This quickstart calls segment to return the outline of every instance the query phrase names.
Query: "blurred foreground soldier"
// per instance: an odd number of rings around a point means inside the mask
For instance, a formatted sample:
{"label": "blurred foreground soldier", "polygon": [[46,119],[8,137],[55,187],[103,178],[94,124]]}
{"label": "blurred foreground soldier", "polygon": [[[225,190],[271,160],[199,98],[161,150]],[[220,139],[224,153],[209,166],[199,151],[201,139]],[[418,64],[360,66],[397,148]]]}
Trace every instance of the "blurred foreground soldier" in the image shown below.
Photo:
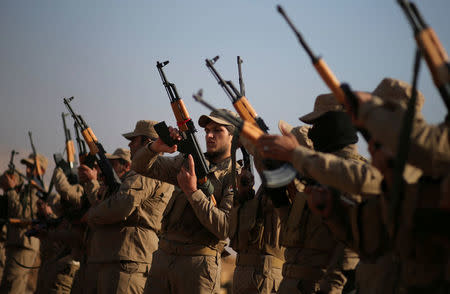
{"label": "blurred foreground soldier", "polygon": [[[438,125],[430,125],[426,123],[418,112],[413,122],[407,162],[412,165],[422,170],[423,174],[416,184],[406,184],[397,217],[393,219],[389,218],[388,210],[391,205],[390,191],[392,190],[392,164],[385,169],[386,188],[387,192],[383,194],[381,206],[384,222],[400,259],[399,282],[398,293],[450,293],[448,231],[444,224],[448,223],[449,216],[448,207],[449,192],[448,183],[450,163],[449,124],[448,120]],[[385,80],[390,86],[390,96],[395,99],[385,99],[382,94],[378,97],[359,92],[359,101],[358,122],[363,124],[370,132],[374,138],[390,151],[392,156],[398,153],[397,149],[401,127],[405,113],[405,104],[402,93],[406,91],[406,96],[411,96],[411,87],[404,82],[392,80]],[[423,100],[418,92],[418,99],[415,107],[420,109]],[[387,158],[387,162],[393,158]]]}
{"label": "blurred foreground soldier", "polygon": [[253,176],[249,170],[242,168],[238,183],[238,190],[235,196],[230,218],[230,231],[231,247],[237,252],[236,265],[233,278],[233,294],[256,293],[276,293],[282,278],[282,268],[284,261],[284,248],[280,246],[279,242],[280,230],[280,218],[271,201],[265,193],[262,185],[258,190],[256,194],[253,188]]}
{"label": "blurred foreground soldier", "polygon": [[158,247],[158,234],[161,228],[162,215],[173,192],[173,186],[157,180],[142,176],[130,170],[131,161],[134,157],[137,150],[159,138],[153,127],[156,122],[142,120],[137,122],[134,131],[123,135],[129,142],[130,151],[120,148],[107,157],[122,180],[122,184],[118,192],[110,195],[106,195],[103,201],[89,209],[87,216],[87,220],[90,227],[94,228],[91,246],[91,252],[88,263],[100,263],[98,275],[98,293],[143,293],[145,284],[152,262],[152,256]]}
{"label": "blurred foreground soldier", "polygon": [[[281,244],[286,246],[286,262],[283,268],[283,280],[280,286],[279,293],[338,293],[351,290],[354,286],[354,270],[359,260],[356,254],[337,241],[322,221],[321,217],[313,215],[306,202],[306,196],[303,183],[295,181],[296,185],[291,184],[288,189],[290,206],[284,205],[280,207],[284,220],[282,226]],[[343,111],[342,106],[338,104],[331,94],[318,96],[315,102],[314,111],[300,118],[304,122],[312,124],[312,128],[304,127],[293,128],[284,123],[280,122],[280,130],[287,136],[267,135],[263,136],[258,142],[258,148],[263,157],[278,159],[292,163],[306,180],[307,186],[315,182],[306,179],[312,179],[318,182],[327,180],[331,183],[334,177],[342,178],[347,182],[356,178],[363,184],[364,177],[358,173],[358,169],[354,170],[348,168],[347,161],[362,169],[363,158],[358,154],[356,148],[357,136],[349,118]],[[298,160],[308,160],[298,166],[295,161],[298,151],[305,153],[299,155]],[[361,197],[351,194],[345,193],[353,201],[359,201]],[[331,165],[327,164],[327,159],[331,159],[337,164]],[[314,150],[309,149],[314,145]]]}
{"label": "blurred foreground soldier", "polygon": [[[35,262],[36,258],[39,253],[40,244],[39,239],[32,237],[27,237],[25,234],[27,228],[23,226],[10,224],[8,227],[6,247],[6,266],[0,288],[0,293],[25,293],[27,285],[28,275]],[[25,220],[31,220],[37,217],[37,209],[38,193],[42,193],[36,187],[28,183],[19,192],[15,189],[18,183],[15,177],[5,174],[2,178],[2,187],[8,199],[8,218],[17,218]],[[37,174],[44,175],[47,165],[47,158],[40,154],[36,155],[38,161],[39,171],[35,170],[35,159],[32,153],[28,158],[22,159],[21,163],[26,165],[26,178],[33,179]]]}
{"label": "blurred foreground soldier", "polygon": [[[221,254],[226,244],[226,240],[229,236],[229,212],[231,208],[233,199],[231,168],[231,144],[234,127],[220,118],[214,113],[208,116],[204,115],[199,118],[199,125],[205,129],[207,150],[206,157],[209,162],[210,171],[207,177],[214,190],[213,195],[217,204],[201,190],[197,184],[194,162],[191,155],[186,158],[181,154],[175,157],[163,157],[158,155],[162,152],[176,152],[177,146],[169,147],[160,139],[139,150],[133,161],[133,169],[146,176],[150,177],[176,185],[175,191],[164,214],[162,226],[162,234],[158,249],[154,255],[152,267],[145,289],[145,293],[218,293],[220,285],[221,261]],[[171,128],[172,136],[176,137],[177,131]]]}

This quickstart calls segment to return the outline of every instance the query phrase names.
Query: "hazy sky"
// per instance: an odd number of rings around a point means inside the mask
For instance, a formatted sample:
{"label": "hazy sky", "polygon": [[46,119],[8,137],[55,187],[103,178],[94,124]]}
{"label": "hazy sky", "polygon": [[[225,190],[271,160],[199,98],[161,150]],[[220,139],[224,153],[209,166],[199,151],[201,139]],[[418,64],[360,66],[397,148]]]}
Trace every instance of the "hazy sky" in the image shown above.
{"label": "hazy sky", "polygon": [[[75,96],[72,107],[84,117],[106,149],[111,152],[118,147],[125,147],[128,143],[120,134],[132,130],[138,119],[164,120],[173,126],[175,121],[165,92],[156,69],[156,61],[170,60],[170,64],[165,68],[167,77],[176,84],[195,122],[202,113],[209,112],[191,98],[194,92],[203,87],[205,99],[217,106],[231,108],[230,102],[205,66],[204,59],[220,55],[217,67],[225,79],[233,79],[237,83],[236,55],[242,56],[247,97],[259,114],[265,119],[272,131],[278,133],[276,126],[279,119],[283,119],[294,125],[300,124],[297,117],[312,110],[314,100],[317,95],[328,91],[316,72],[288,26],[275,9],[277,2],[260,0],[218,1],[175,1],[171,0],[133,1],[42,1],[2,0],[0,4],[0,147],[0,169],[5,170],[11,149],[19,150],[22,157],[30,152],[27,132],[32,130],[37,150],[50,158],[54,152],[63,152],[64,140],[60,113],[65,110],[61,97]],[[372,91],[383,77],[389,76],[411,82],[414,42],[410,26],[395,0],[301,1],[297,0],[280,2],[316,53],[321,54],[340,80],[349,82],[355,89]],[[416,1],[426,20],[435,30],[446,48],[450,50],[449,18],[450,0],[434,0],[430,1]],[[423,65],[418,87],[427,98],[423,111],[426,119],[431,123],[441,122],[447,111],[432,83],[428,69]],[[361,151],[367,154],[363,145]],[[199,141],[203,140],[201,131]]]}

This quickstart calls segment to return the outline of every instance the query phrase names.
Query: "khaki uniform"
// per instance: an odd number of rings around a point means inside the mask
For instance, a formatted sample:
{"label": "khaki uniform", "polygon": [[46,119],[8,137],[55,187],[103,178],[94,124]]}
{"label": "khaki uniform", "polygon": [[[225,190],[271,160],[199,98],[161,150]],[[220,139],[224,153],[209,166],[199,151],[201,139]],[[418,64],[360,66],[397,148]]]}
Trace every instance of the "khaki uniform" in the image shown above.
{"label": "khaki uniform", "polygon": [[8,226],[4,225],[2,227],[1,225],[0,240],[0,281],[2,280],[3,274],[5,268],[6,262],[6,247],[7,227]]}
{"label": "khaki uniform", "polygon": [[88,254],[88,263],[99,264],[98,281],[98,293],[143,293],[143,291],[152,260],[152,256],[158,247],[158,234],[161,228],[162,215],[173,193],[173,186],[153,179],[142,176],[133,171],[124,174],[121,187],[118,192],[109,196],[99,204],[91,208],[88,213],[88,222],[93,231]]}
{"label": "khaki uniform", "polygon": [[[24,293],[27,285],[28,274],[31,270],[22,266],[33,267],[37,256],[39,252],[40,242],[37,238],[24,236],[28,228],[18,225],[9,225],[7,233],[6,250],[6,266],[0,288],[0,293]],[[8,198],[8,217],[30,220],[37,217],[37,204],[38,196],[36,195],[38,191],[29,185],[25,185],[23,189],[18,193],[14,190],[10,190],[5,194]]]}
{"label": "khaki uniform", "polygon": [[[158,249],[155,253],[149,278],[146,285],[145,293],[208,293],[217,292],[220,286],[221,255],[229,235],[229,214],[233,200],[231,168],[231,159],[229,158],[215,165],[211,164],[208,178],[213,186],[217,207],[200,189],[189,196],[185,195],[180,189],[176,188],[164,214],[162,225],[162,234]],[[162,157],[145,147],[140,149],[133,159],[132,168],[140,174],[173,184],[177,186],[177,174],[185,160],[182,155],[174,157]]]}
{"label": "khaki uniform", "polygon": [[[433,233],[433,228],[438,231],[445,232],[445,228],[439,229],[443,225],[439,219],[434,220],[434,214],[429,214],[426,219],[417,218],[423,212],[431,211],[440,212],[439,207],[448,196],[448,191],[445,187],[450,168],[449,122],[434,126],[425,124],[419,113],[413,124],[408,162],[422,170],[424,175],[417,184],[407,185],[401,205],[401,214],[398,219],[399,224],[396,236],[391,236],[395,241],[396,256],[399,260],[399,272],[398,276],[399,286],[398,291],[402,293],[413,293],[417,292],[430,293],[445,293],[449,291],[448,262],[448,251],[445,244],[438,241],[441,237]],[[359,116],[373,136],[396,154],[399,134],[405,109],[401,104],[388,104],[375,97],[370,101],[361,105]],[[383,197],[379,209],[380,218],[388,229],[394,226],[386,217],[389,204],[389,197]],[[423,229],[422,222],[426,220],[428,227]],[[370,208],[359,208],[362,212]],[[376,240],[376,235],[371,237]]]}
{"label": "khaki uniform", "polygon": [[271,201],[263,192],[261,187],[253,198],[242,204],[238,204],[233,207],[231,211],[230,223],[231,247],[237,252],[236,265],[233,278],[233,294],[243,293],[277,293],[282,277],[282,268],[284,261],[284,249],[279,243],[281,221],[277,210],[275,210]]}

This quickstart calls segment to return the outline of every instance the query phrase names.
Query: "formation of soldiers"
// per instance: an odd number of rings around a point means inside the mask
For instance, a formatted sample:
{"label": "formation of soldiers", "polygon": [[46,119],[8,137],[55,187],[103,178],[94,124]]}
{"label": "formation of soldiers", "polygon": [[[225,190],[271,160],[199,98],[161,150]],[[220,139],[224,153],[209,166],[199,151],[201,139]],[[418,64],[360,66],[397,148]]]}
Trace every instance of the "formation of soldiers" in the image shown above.
{"label": "formation of soldiers", "polygon": [[[426,99],[415,86],[393,78],[385,78],[370,92],[345,92],[349,103],[341,103],[337,92],[317,96],[313,111],[299,117],[304,125],[293,127],[281,119],[278,124],[281,135],[266,134],[260,118],[248,116],[237,105],[245,99],[242,86],[235,101],[238,114],[226,109],[215,109],[208,115],[202,114],[196,123],[191,120],[176,94],[171,101],[177,120],[177,128],[171,126],[163,133],[158,122],[150,120],[137,120],[134,130],[121,135],[129,142],[129,149],[119,148],[104,157],[82,157],[75,173],[68,154],[67,160],[57,160],[50,185],[57,191],[53,193],[41,183],[48,165],[48,159],[35,151],[20,161],[26,169],[25,175],[16,170],[12,162],[0,179],[2,223],[0,293],[220,293],[221,264],[228,243],[237,253],[231,293],[450,293],[450,271],[448,222],[450,218],[450,117],[435,126],[426,123],[420,111]],[[206,153],[199,154],[188,128],[195,124],[205,130]],[[90,127],[79,125],[92,155],[103,154]],[[362,130],[369,144],[370,161],[357,152],[358,130]],[[206,167],[206,176],[198,176],[201,159]],[[165,86],[170,87],[161,69],[166,63],[157,63]],[[259,188],[254,186],[256,173],[263,179]],[[236,160],[236,153],[241,148],[243,160]],[[29,274],[37,269],[37,278]],[[196,100],[205,103],[198,93]]]}

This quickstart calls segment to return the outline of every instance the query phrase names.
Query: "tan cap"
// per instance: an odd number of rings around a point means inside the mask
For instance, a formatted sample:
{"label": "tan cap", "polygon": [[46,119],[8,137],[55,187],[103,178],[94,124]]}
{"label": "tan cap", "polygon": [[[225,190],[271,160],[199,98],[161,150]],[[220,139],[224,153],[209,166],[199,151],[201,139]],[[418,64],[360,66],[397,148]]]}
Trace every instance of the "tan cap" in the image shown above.
{"label": "tan cap", "polygon": [[[371,94],[377,96],[387,102],[399,103],[406,108],[408,102],[411,97],[412,91],[412,86],[409,84],[403,81],[391,78],[384,78]],[[424,97],[422,93],[417,89],[418,96],[417,94],[416,110],[420,111],[424,103]]]}
{"label": "tan cap", "polygon": [[[218,111],[213,111],[208,115],[203,115],[199,118],[198,123],[200,127],[206,127],[207,124],[212,121],[225,126],[232,126],[232,124],[225,120],[221,118],[221,117],[218,113]],[[218,109],[218,110],[236,118],[238,118],[238,115],[232,111],[231,111],[227,109]]]}
{"label": "tan cap", "polygon": [[312,140],[308,137],[308,131],[310,127],[311,126],[301,126],[293,127],[288,123],[286,121],[280,120],[278,123],[278,127],[280,131],[283,135],[287,135],[288,133],[292,133],[296,138],[300,145],[311,148],[312,149],[313,148],[313,144]]}
{"label": "tan cap", "polygon": [[[46,169],[48,164],[48,160],[47,159],[44,155],[37,153],[37,155],[36,156],[39,164],[45,171]],[[27,157],[29,158],[25,158],[20,161],[23,164],[27,164],[33,166],[34,166],[35,162],[33,153],[32,153]]]}
{"label": "tan cap", "polygon": [[154,128],[154,125],[158,123],[157,121],[147,120],[139,120],[136,124],[134,131],[128,133],[122,134],[122,136],[129,140],[131,140],[135,137],[140,136],[146,136],[150,138],[154,139],[158,138],[158,134],[156,132]]}
{"label": "tan cap", "polygon": [[344,107],[336,100],[333,94],[322,94],[317,97],[315,101],[314,108],[312,112],[305,115],[299,118],[302,121],[306,123],[311,124],[312,122],[326,113],[332,111],[344,111]]}
{"label": "tan cap", "polygon": [[107,153],[106,156],[107,159],[122,159],[130,163],[131,163],[131,155],[130,150],[123,148],[118,148],[111,154]]}

